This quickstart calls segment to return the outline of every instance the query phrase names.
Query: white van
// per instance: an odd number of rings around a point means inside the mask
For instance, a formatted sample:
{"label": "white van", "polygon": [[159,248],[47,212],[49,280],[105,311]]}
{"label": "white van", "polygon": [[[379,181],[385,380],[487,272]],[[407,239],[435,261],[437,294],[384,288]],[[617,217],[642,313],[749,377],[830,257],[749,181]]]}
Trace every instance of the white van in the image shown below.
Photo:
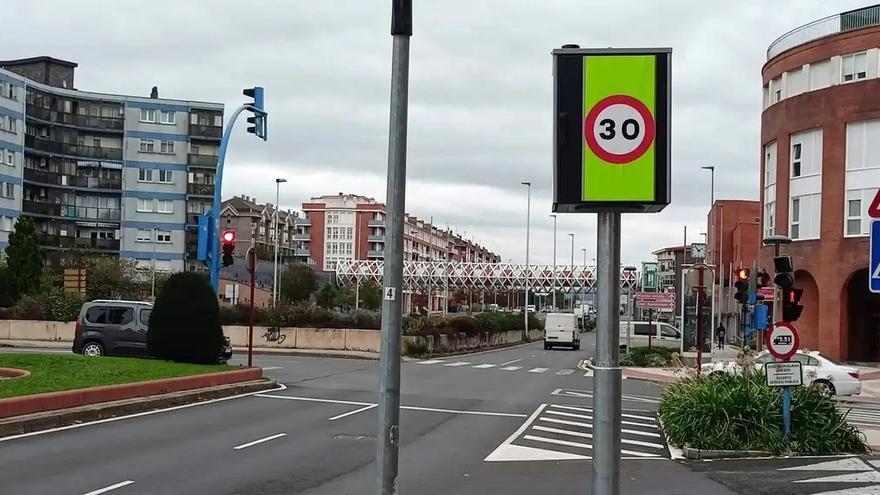
{"label": "white van", "polygon": [[548,313],[544,323],[545,328],[544,333],[544,348],[547,350],[555,346],[563,346],[570,347],[576,350],[580,349],[580,341],[578,331],[577,316],[572,313]]}
{"label": "white van", "polygon": [[[649,323],[645,321],[634,321],[620,320],[619,325],[620,330],[619,343],[621,352],[626,352],[628,343],[627,332],[628,324],[630,329],[629,345],[633,347],[647,347],[649,339]],[[681,334],[677,328],[665,322],[651,322],[654,331],[651,344],[655,346],[668,348],[679,349],[681,345]]]}

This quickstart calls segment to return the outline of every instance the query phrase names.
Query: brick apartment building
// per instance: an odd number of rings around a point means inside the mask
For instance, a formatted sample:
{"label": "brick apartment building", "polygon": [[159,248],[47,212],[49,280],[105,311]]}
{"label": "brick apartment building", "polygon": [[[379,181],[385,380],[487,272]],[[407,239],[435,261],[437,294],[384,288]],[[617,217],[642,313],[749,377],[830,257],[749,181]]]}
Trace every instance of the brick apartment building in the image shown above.
{"label": "brick apartment building", "polygon": [[[789,236],[793,242],[782,250],[794,258],[796,286],[804,289],[802,317],[797,322],[803,348],[816,349],[831,358],[860,361],[880,361],[880,296],[868,292],[868,236],[871,221],[866,211],[880,183],[880,12],[880,5],[837,14],[786,33],[768,48],[768,60],[762,69],[764,100],[761,129],[762,160],[761,167],[762,235],[776,234]],[[772,266],[773,247],[761,248],[761,265]]]}

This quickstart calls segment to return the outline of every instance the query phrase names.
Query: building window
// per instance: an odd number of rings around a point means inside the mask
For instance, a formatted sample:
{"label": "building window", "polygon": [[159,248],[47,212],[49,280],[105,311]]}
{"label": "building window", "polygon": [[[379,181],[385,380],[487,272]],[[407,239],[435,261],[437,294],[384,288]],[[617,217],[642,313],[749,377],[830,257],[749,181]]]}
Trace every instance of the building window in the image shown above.
{"label": "building window", "polygon": [[792,147],[792,177],[800,177],[802,168],[801,165],[801,159],[802,143],[794,143]]}
{"label": "building window", "polygon": [[764,223],[765,235],[766,236],[774,235],[775,231],[775,202],[769,202],[765,204],[765,219]]}
{"label": "building window", "polygon": [[160,122],[164,124],[175,124],[175,111],[164,111],[164,110],[160,112]]}
{"label": "building window", "polygon": [[156,234],[156,238],[157,238],[156,242],[161,243],[171,243],[171,233],[170,231],[166,231],[158,230]]}
{"label": "building window", "polygon": [[777,89],[774,93],[773,102],[776,103],[780,102],[782,98],[781,93],[781,89]]}
{"label": "building window", "polygon": [[14,183],[0,183],[3,186],[0,188],[0,192],[2,192],[3,197],[11,199],[15,198],[14,197]]}
{"label": "building window", "polygon": [[169,214],[173,213],[173,202],[169,200],[157,200],[157,213],[164,213]]}
{"label": "building window", "polygon": [[101,139],[99,138],[93,138],[92,141],[92,146],[96,148],[100,148],[101,146]]}
{"label": "building window", "polygon": [[791,239],[798,240],[816,239],[820,238],[821,214],[821,194],[815,193],[813,194],[806,194],[792,198],[790,203],[789,222],[790,227],[789,232]]}
{"label": "building window", "polygon": [[854,170],[870,168],[880,168],[880,120],[871,120],[869,121],[852,122],[847,124],[846,129],[846,170]]}
{"label": "building window", "polygon": [[139,175],[138,182],[154,182],[154,174],[153,176],[154,170],[152,169],[145,169],[141,168],[139,171]]}
{"label": "building window", "polygon": [[169,140],[164,140],[161,143],[160,153],[173,154],[174,152],[174,142]]}
{"label": "building window", "polygon": [[157,180],[161,183],[173,183],[172,172],[173,171],[167,170],[159,170],[158,172],[159,176],[159,180]]}
{"label": "building window", "polygon": [[156,111],[152,109],[141,109],[140,114],[140,122],[156,123]]}
{"label": "building window", "polygon": [[137,212],[144,212],[149,213],[153,212],[153,206],[154,202],[152,199],[148,199],[139,198],[137,201]]}
{"label": "building window", "polygon": [[148,152],[150,153],[155,152],[154,144],[155,145],[154,140],[150,139],[140,139],[139,150],[141,152]]}
{"label": "building window", "polygon": [[846,222],[846,235],[853,236],[861,235],[862,231],[861,224],[861,199],[850,199],[847,201]]}
{"label": "building window", "polygon": [[790,226],[790,233],[791,239],[800,239],[800,198],[794,198],[791,202],[791,211],[790,215],[791,219]]}
{"label": "building window", "polygon": [[14,167],[15,165],[15,153],[9,150],[5,151],[5,164],[9,166]]}
{"label": "building window", "polygon": [[849,82],[857,80],[865,79],[867,74],[867,68],[866,64],[867,60],[867,56],[866,52],[857,53],[841,57],[842,79],[843,82]]}
{"label": "building window", "polygon": [[0,231],[9,232],[13,231],[13,227],[14,219],[10,217],[4,216],[0,216]]}
{"label": "building window", "polygon": [[151,234],[151,230],[142,229],[138,229],[140,230],[137,230],[137,239],[136,237],[137,242],[150,242],[152,237]]}
{"label": "building window", "polygon": [[765,146],[765,156],[764,167],[765,175],[764,186],[767,187],[775,184],[777,171],[776,163],[777,159],[776,154],[776,142],[772,142]]}

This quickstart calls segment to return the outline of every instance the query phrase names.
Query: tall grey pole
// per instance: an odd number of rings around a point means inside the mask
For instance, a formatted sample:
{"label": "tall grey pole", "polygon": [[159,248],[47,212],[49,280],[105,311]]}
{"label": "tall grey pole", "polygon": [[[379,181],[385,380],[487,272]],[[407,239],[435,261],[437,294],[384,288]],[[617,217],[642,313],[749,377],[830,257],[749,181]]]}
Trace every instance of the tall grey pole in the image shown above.
{"label": "tall grey pole", "polygon": [[274,229],[275,235],[274,258],[273,283],[273,305],[277,305],[278,295],[278,262],[279,242],[280,236],[278,224],[280,209],[279,205],[280,189],[280,183],[286,182],[286,179],[280,178],[275,178],[276,186],[276,195],[275,210]]}
{"label": "tall grey pole", "polygon": [[522,182],[521,184],[527,186],[527,201],[526,236],[526,256],[524,302],[524,326],[523,341],[526,342],[529,330],[528,325],[529,321],[528,316],[529,313],[528,308],[529,282],[530,281],[529,274],[529,258],[530,236],[530,196],[531,182]]}
{"label": "tall grey pole", "polygon": [[392,0],[392,14],[391,33],[393,37],[387,190],[387,215],[390,225],[387,232],[384,261],[380,362],[380,376],[378,406],[379,425],[377,439],[377,495],[396,495],[398,491],[398,460],[400,440],[399,422],[400,404],[400,344],[402,312],[401,307],[403,283],[403,237],[405,197],[409,54],[409,44],[412,33],[412,0]]}
{"label": "tall grey pole", "polygon": [[598,293],[597,310],[597,361],[594,370],[594,410],[592,480],[592,494],[597,495],[616,495],[620,494],[621,416],[621,371],[618,364],[619,346],[619,314],[621,213],[604,211],[598,213],[597,244],[597,289]]}
{"label": "tall grey pole", "polygon": [[156,253],[157,233],[157,229],[153,227],[152,232],[152,263],[151,286],[151,297],[155,302],[155,296],[156,266]]}
{"label": "tall grey pole", "polygon": [[554,222],[553,233],[553,281],[552,304],[555,312],[559,309],[556,304],[557,278],[557,218],[557,214],[551,214],[550,217],[552,217]]}
{"label": "tall grey pole", "polygon": [[573,313],[574,311],[574,306],[575,302],[574,297],[574,280],[575,282],[574,273],[575,265],[574,261],[575,241],[575,234],[570,233],[571,247],[571,255],[570,264],[572,276],[572,285],[570,289],[571,297],[571,307]]}

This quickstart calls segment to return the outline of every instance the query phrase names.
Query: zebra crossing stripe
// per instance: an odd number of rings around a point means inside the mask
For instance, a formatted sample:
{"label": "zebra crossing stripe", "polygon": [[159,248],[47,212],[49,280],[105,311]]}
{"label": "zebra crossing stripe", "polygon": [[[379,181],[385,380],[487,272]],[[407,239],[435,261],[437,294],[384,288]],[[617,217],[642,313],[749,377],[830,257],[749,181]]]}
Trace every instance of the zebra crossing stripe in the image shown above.
{"label": "zebra crossing stripe", "polygon": [[500,368],[501,370],[508,371],[515,371],[521,369],[521,367],[517,366],[509,366],[501,368]]}
{"label": "zebra crossing stripe", "polygon": [[426,365],[435,364],[445,362],[442,360],[424,360],[426,361],[421,361],[416,364]]}
{"label": "zebra crossing stripe", "polygon": [[570,375],[575,371],[572,369],[564,369],[557,372],[556,371],[556,375],[561,375],[566,376]]}
{"label": "zebra crossing stripe", "polygon": [[549,368],[534,368],[528,371],[531,373],[543,373],[549,370]]}
{"label": "zebra crossing stripe", "polygon": [[484,369],[491,368],[497,366],[496,364],[479,364],[481,365],[477,365],[473,366],[473,368],[480,369]]}
{"label": "zebra crossing stripe", "polygon": [[445,366],[452,367],[456,367],[465,366],[471,364],[468,362],[455,362],[453,363],[447,363],[443,365]]}

